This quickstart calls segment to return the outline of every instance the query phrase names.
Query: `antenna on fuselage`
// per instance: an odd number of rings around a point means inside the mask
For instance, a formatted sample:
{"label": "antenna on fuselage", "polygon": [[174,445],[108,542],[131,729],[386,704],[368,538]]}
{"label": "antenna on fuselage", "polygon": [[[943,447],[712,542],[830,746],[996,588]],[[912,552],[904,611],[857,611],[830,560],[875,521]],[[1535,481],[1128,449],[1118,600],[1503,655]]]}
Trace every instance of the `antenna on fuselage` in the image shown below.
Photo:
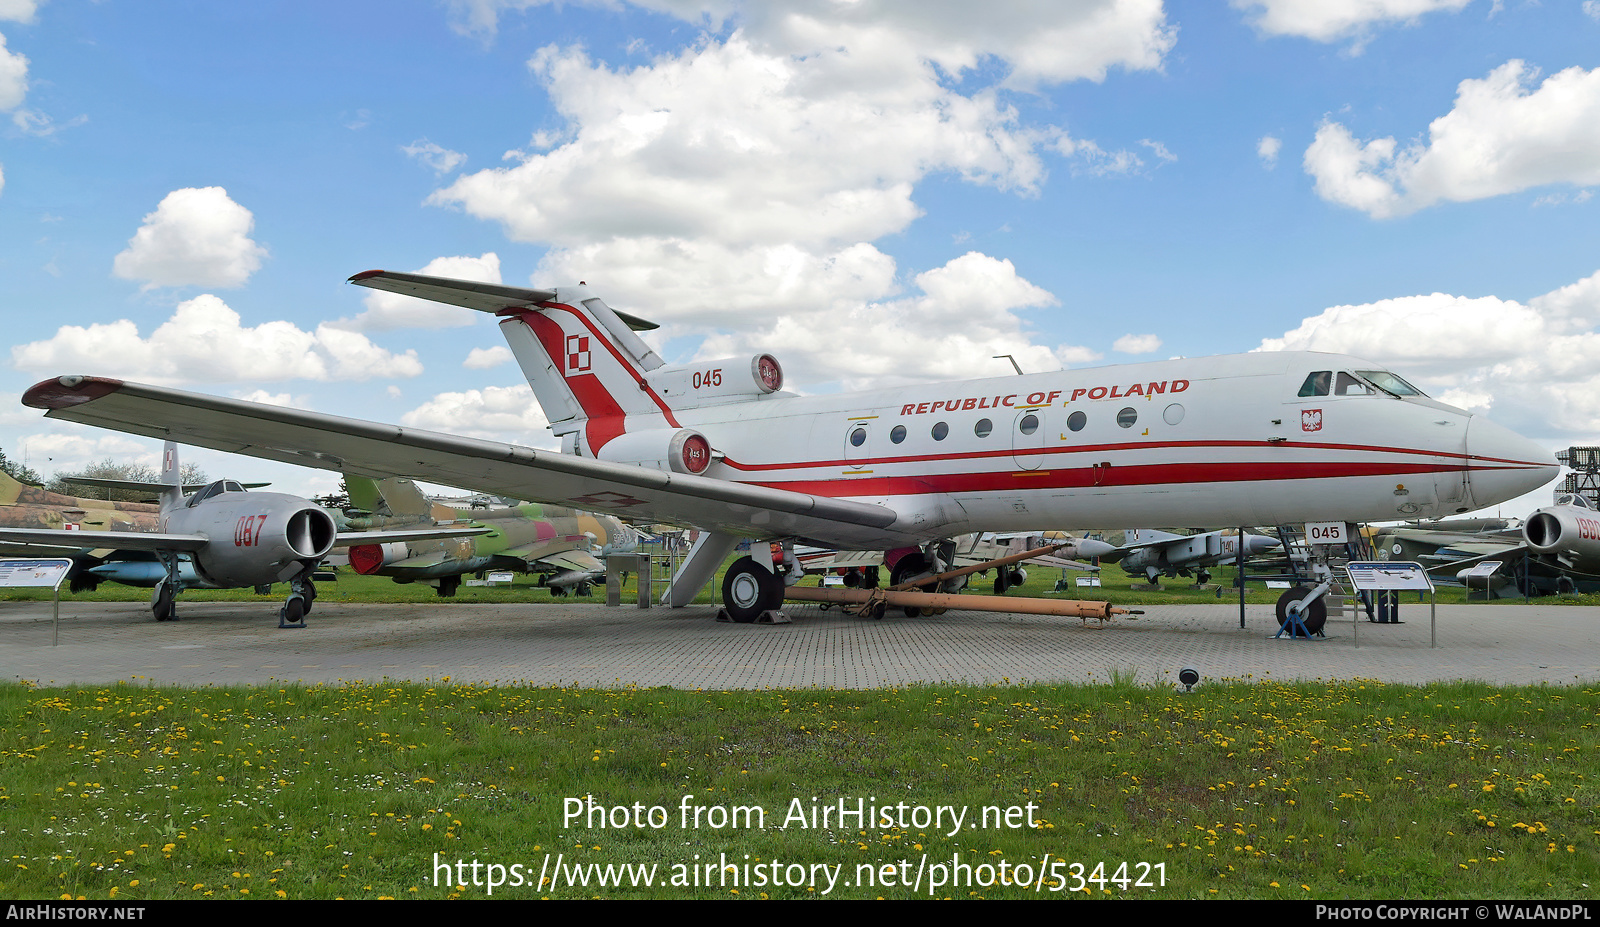
{"label": "antenna on fuselage", "polygon": [[995,360],[1003,358],[1009,361],[1018,375],[1023,375],[1023,371],[1021,371],[1020,367],[1012,355],[1011,354],[993,356]]}

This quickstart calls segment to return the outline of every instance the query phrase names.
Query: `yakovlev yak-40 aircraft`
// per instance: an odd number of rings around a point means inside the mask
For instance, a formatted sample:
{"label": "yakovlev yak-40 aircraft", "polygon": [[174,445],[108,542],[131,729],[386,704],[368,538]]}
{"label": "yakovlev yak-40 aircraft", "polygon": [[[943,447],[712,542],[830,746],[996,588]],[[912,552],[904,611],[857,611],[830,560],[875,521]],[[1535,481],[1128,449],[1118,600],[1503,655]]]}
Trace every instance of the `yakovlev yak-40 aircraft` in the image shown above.
{"label": "yakovlev yak-40 aircraft", "polygon": [[1507,500],[1553,480],[1559,469],[1550,452],[1483,418],[1428,398],[1394,374],[1351,356],[1287,352],[1186,359],[814,396],[785,392],[780,363],[768,354],[668,366],[634,331],[654,326],[612,310],[583,285],[541,290],[370,270],[350,282],[494,314],[562,446],[560,453],[89,376],[51,378],[28,389],[23,402],[58,418],[270,459],[379,476],[404,476],[481,491],[698,527],[703,532],[663,596],[674,607],[690,602],[742,536],[782,543],[782,572],[765,557],[738,559],[724,578],[725,607],[736,620],[750,621],[781,604],[788,583],[803,575],[791,551],[794,541],[849,550],[884,550],[897,578],[939,572],[945,539],[975,531],[1024,531],[1105,525],[1280,524],[1304,520],[1368,521],[1456,513]]}

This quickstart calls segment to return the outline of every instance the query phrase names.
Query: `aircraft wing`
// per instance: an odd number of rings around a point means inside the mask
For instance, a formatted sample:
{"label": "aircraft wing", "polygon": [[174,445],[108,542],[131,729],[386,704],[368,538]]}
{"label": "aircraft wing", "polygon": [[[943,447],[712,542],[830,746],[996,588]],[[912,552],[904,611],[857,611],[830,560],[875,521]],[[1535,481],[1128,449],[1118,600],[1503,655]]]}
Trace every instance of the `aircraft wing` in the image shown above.
{"label": "aircraft wing", "polygon": [[427,528],[377,530],[354,532],[341,532],[336,536],[335,547],[344,547],[364,544],[406,542],[447,539],[478,536],[490,533],[493,529],[487,527],[467,528],[436,528]]}
{"label": "aircraft wing", "polygon": [[789,535],[827,540],[840,546],[872,548],[896,537],[884,531],[898,519],[896,513],[884,506],[596,460],[525,447],[97,377],[70,376],[43,381],[25,392],[23,404],[46,410],[49,417],[265,459],[380,478],[396,476],[646,520],[684,524],[741,536]]}
{"label": "aircraft wing", "polygon": [[858,568],[885,565],[882,551],[851,551],[810,548],[796,551],[796,556],[803,568],[809,572],[828,571],[837,569]]}
{"label": "aircraft wing", "polygon": [[491,566],[497,569],[514,569],[525,572],[537,571],[538,567],[561,570],[576,570],[584,572],[603,572],[606,568],[595,556],[577,548],[589,545],[590,539],[583,536],[576,536],[531,543],[499,552],[493,555]]}
{"label": "aircraft wing", "polygon": [[576,550],[569,550],[541,558],[537,562],[542,565],[548,565],[563,570],[571,570],[579,572],[602,573],[606,571],[606,566],[593,556],[585,552]]}
{"label": "aircraft wing", "polygon": [[210,542],[207,536],[133,532],[47,529],[0,528],[0,543],[67,549],[80,552],[91,549],[194,551],[204,547]]}

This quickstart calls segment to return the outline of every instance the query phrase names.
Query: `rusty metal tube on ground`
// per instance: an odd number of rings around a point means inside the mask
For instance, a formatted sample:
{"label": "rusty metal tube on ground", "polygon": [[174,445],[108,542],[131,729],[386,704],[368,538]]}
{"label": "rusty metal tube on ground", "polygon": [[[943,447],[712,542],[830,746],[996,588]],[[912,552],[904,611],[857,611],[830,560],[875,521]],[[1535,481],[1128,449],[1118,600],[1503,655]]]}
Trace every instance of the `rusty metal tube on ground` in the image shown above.
{"label": "rusty metal tube on ground", "polygon": [[1116,615],[1129,614],[1130,610],[1112,606],[1109,602],[1074,600],[1055,600],[1031,598],[1012,598],[940,593],[929,593],[871,589],[843,589],[791,586],[784,589],[784,597],[789,600],[855,605],[864,605],[876,600],[888,605],[929,609],[954,609],[1091,618],[1106,620]]}
{"label": "rusty metal tube on ground", "polygon": [[889,587],[890,591],[903,591],[942,582],[946,580],[979,572],[995,567],[1001,567],[1051,554],[1062,548],[1076,545],[1080,542],[1076,539],[1056,544],[1037,548],[978,564],[949,571],[935,575],[921,577]]}

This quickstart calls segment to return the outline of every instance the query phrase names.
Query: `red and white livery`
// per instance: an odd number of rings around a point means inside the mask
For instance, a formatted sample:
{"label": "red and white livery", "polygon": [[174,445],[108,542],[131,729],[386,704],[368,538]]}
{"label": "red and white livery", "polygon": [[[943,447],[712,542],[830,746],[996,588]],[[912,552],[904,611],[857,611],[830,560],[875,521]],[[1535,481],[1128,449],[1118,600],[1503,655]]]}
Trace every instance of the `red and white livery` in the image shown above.
{"label": "red and white livery", "polygon": [[[1550,452],[1483,418],[1426,397],[1395,374],[1351,356],[1286,352],[1198,358],[813,396],[785,392],[779,360],[767,354],[669,366],[634,331],[654,326],[613,310],[584,286],[539,290],[370,270],[350,279],[354,283],[493,313],[561,443],[563,454],[103,379],[70,377],[38,383],[23,400],[57,417],[278,460],[385,476],[404,476],[547,502],[605,508],[619,515],[694,525],[703,535],[665,596],[674,606],[691,600],[741,536],[859,550],[918,551],[931,562],[940,540],[975,531],[1031,531],[1108,525],[1277,524],[1309,520],[1373,521],[1453,514],[1508,500],[1554,479],[1559,469]],[[728,582],[750,618],[781,598],[782,583],[764,557],[739,566]]]}

